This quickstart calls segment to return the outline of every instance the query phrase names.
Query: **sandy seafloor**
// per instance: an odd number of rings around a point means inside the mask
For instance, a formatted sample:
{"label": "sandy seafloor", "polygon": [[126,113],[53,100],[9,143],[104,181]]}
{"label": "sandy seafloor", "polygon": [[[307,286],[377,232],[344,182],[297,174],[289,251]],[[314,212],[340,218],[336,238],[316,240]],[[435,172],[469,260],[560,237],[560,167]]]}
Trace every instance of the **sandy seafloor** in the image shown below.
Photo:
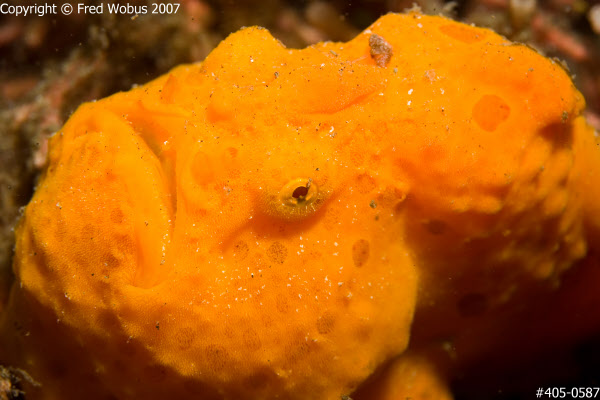
{"label": "sandy seafloor", "polygon": [[[352,0],[302,1],[268,0],[259,1],[179,0],[182,7],[173,15],[73,15],[20,16],[0,15],[0,282],[4,294],[11,279],[10,268],[14,243],[13,230],[21,209],[30,200],[38,173],[44,166],[47,138],[60,127],[79,104],[142,84],[166,72],[175,65],[202,60],[224,37],[243,26],[259,25],[265,27],[288,47],[299,48],[324,40],[347,41],[386,12],[401,12],[416,3],[426,14],[443,14],[461,21],[492,28],[513,41],[524,42],[550,57],[557,57],[565,63],[588,104],[586,115],[593,126],[600,129],[600,1],[564,0],[479,0],[449,2],[441,0]],[[575,374],[548,373],[545,381],[538,384],[549,386],[600,386],[600,340],[590,340],[575,346],[572,357],[575,362]],[[521,392],[510,385],[512,371],[500,371],[495,378],[478,385],[481,377],[467,375],[452,384],[456,399],[532,399],[534,392]],[[42,4],[31,0],[8,0],[9,4]],[[49,2],[61,6],[65,1]]]}

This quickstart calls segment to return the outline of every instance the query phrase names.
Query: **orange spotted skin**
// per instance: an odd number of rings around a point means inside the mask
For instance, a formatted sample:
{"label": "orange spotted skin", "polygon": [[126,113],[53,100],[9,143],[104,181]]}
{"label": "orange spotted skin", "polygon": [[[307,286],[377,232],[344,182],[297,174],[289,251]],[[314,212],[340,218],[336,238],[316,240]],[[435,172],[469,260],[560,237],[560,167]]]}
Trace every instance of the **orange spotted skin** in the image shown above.
{"label": "orange spotted skin", "polygon": [[[142,87],[81,106],[50,142],[49,164],[19,226],[14,268],[17,279],[1,321],[0,361],[26,369],[44,388],[29,388],[30,399],[161,399],[165,398],[244,399],[338,399],[350,393],[377,368],[406,350],[415,306],[417,311],[413,337],[417,348],[442,337],[466,338],[504,313],[506,306],[524,300],[532,287],[556,286],[563,273],[585,258],[598,237],[600,218],[583,218],[599,207],[585,190],[593,192],[594,171],[600,171],[597,150],[577,150],[579,142],[593,142],[593,134],[581,118],[584,102],[561,67],[524,46],[513,44],[492,32],[436,17],[413,14],[385,16],[349,43],[326,43],[300,50],[287,50],[264,29],[250,27],[228,37],[200,64],[181,66]],[[468,341],[466,358],[493,344]],[[442,382],[425,366],[422,381]],[[422,365],[401,361],[397,371]],[[460,313],[482,317],[466,321]],[[451,397],[442,385],[435,392]]]}

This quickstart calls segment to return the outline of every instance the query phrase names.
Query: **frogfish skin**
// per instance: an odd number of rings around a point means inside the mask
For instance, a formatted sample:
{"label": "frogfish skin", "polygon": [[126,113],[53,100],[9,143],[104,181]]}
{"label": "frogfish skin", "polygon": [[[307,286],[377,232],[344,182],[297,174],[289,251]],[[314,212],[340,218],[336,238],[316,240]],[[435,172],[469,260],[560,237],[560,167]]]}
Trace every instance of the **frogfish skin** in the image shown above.
{"label": "frogfish skin", "polygon": [[[432,364],[443,363],[428,346],[442,337],[453,337],[466,363],[500,348],[501,334],[524,315],[512,311],[515,304],[526,304],[532,295],[565,305],[554,297],[566,273],[597,263],[594,251],[600,242],[600,186],[596,184],[600,168],[597,140],[581,115],[585,102],[561,66],[488,30],[414,13],[385,15],[349,43],[322,43],[300,50],[287,49],[262,28],[246,28],[229,36],[201,63],[180,66],[146,85],[80,107],[51,139],[47,166],[16,230],[15,279],[9,299],[0,316],[0,363],[24,369],[40,386],[25,384],[28,399],[341,399],[397,358],[395,371],[423,370],[423,382],[435,382],[439,395],[433,397],[421,386],[413,399],[452,398]],[[392,399],[407,395],[402,379],[389,381],[374,399]],[[600,325],[586,322],[577,332],[588,332]],[[473,332],[486,333],[497,332],[474,341]]]}

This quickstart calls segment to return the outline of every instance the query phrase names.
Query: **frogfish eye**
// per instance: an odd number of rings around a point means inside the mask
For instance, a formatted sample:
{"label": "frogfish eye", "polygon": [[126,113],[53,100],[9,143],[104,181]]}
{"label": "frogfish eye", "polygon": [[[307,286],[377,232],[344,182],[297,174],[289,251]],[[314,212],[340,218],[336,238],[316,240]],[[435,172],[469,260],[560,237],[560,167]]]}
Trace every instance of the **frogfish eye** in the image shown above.
{"label": "frogfish eye", "polygon": [[280,191],[280,201],[287,206],[295,207],[300,207],[309,205],[317,200],[319,191],[317,185],[313,182],[312,178],[305,179],[303,178],[298,178],[287,183]]}
{"label": "frogfish eye", "polygon": [[329,191],[320,186],[311,178],[296,178],[289,181],[279,190],[275,189],[274,192],[268,193],[265,199],[267,213],[276,217],[289,220],[295,220],[308,217],[316,212],[330,194]]}

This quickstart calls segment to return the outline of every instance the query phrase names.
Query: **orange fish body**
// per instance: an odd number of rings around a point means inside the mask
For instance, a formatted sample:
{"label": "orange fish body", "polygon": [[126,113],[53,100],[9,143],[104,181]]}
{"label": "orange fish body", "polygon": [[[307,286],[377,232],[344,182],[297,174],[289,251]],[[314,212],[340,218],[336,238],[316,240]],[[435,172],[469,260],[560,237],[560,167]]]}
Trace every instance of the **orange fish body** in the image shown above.
{"label": "orange fish body", "polygon": [[[515,315],[509,306],[560,282],[564,273],[583,261],[599,238],[600,211],[589,193],[599,170],[598,151],[578,144],[595,140],[580,115],[585,103],[562,68],[526,47],[513,44],[490,31],[443,19],[413,14],[385,16],[349,43],[323,43],[301,50],[287,50],[263,28],[247,28],[229,36],[202,63],[181,66],[146,85],[80,107],[50,142],[49,163],[19,226],[14,267],[16,281],[0,325],[0,361],[23,368],[44,386],[27,388],[31,399],[151,399],[174,398],[233,399],[339,399],[407,348],[415,306],[414,344],[422,349],[445,335],[466,341],[473,329],[487,329],[498,315]],[[402,361],[390,374],[412,368],[424,371],[422,382],[439,381],[419,356],[416,363]],[[462,345],[469,360],[493,347],[493,339]],[[451,398],[442,386],[436,391]]]}

